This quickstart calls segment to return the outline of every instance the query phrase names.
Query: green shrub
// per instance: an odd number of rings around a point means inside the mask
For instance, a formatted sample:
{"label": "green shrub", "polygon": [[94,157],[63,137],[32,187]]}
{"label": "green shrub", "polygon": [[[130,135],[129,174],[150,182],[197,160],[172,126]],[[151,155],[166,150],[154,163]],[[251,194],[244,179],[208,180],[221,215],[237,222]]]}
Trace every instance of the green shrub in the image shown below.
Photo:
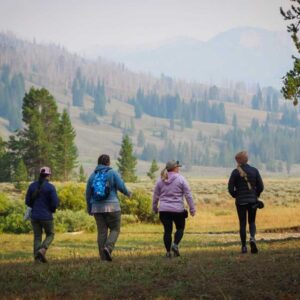
{"label": "green shrub", "polygon": [[121,219],[121,225],[123,226],[125,225],[138,223],[139,221],[138,217],[134,215],[122,214]]}
{"label": "green shrub", "polygon": [[133,215],[137,216],[140,221],[151,222],[157,222],[158,218],[152,211],[152,198],[150,193],[145,190],[141,189],[134,189],[133,192],[132,198],[129,198],[122,195],[120,195],[120,202],[122,211],[124,214]]}
{"label": "green shrub", "polygon": [[87,231],[92,232],[96,230],[96,226],[94,218],[88,215],[86,211],[80,210],[82,211],[77,211],[65,210],[63,211],[57,211],[55,215],[55,231],[60,232],[68,232],[83,231]]}
{"label": "green shrub", "polygon": [[6,195],[7,194],[1,193],[0,194],[0,215],[7,215],[9,207],[10,207],[10,202],[11,202]]}
{"label": "green shrub", "polygon": [[32,229],[31,223],[30,222],[26,222],[23,220],[24,214],[18,213],[19,212],[14,212],[4,217],[1,225],[2,232],[11,233],[15,233],[19,234],[20,233],[27,233],[31,231]]}
{"label": "green shrub", "polygon": [[75,211],[78,211],[86,208],[85,193],[85,186],[84,184],[72,183],[67,183],[58,189],[58,195],[60,202],[59,209],[65,210],[68,209]]}

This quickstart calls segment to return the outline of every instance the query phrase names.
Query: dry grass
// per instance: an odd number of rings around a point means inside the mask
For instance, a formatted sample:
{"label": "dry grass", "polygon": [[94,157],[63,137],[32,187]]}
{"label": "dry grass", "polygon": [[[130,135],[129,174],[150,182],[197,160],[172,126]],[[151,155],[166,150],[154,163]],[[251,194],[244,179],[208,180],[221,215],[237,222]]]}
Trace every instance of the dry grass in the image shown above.
{"label": "dry grass", "polygon": [[[96,234],[76,233],[57,234],[54,242],[48,253],[49,265],[33,265],[32,260],[32,235],[0,235],[0,281],[1,299],[72,299],[76,298],[97,299],[119,299],[123,298],[138,299],[299,299],[300,265],[300,232],[289,232],[288,227],[299,227],[300,213],[300,204],[298,199],[300,184],[299,179],[287,180],[267,180],[264,198],[266,205],[265,209],[259,210],[257,218],[259,255],[239,255],[240,247],[237,218],[233,201],[226,192],[226,180],[216,179],[197,180],[191,179],[190,183],[197,201],[198,213],[196,217],[188,219],[186,233],[181,244],[181,257],[169,259],[164,258],[164,249],[162,239],[162,226],[158,224],[134,224],[123,227],[114,254],[114,261],[110,263],[100,262],[96,244]],[[129,185],[131,188],[142,186],[151,191],[154,185],[148,181]],[[0,185],[6,192],[13,191],[10,185]]]}

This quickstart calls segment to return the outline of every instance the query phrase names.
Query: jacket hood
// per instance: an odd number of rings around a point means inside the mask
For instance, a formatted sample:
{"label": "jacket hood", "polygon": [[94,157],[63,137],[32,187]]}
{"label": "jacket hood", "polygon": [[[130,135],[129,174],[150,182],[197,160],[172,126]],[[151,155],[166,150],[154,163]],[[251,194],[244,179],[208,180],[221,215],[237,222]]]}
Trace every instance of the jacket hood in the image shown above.
{"label": "jacket hood", "polygon": [[98,165],[95,169],[95,173],[96,171],[100,172],[98,171],[103,171],[107,169],[108,169],[108,170],[112,168],[109,166],[102,165]]}
{"label": "jacket hood", "polygon": [[174,172],[168,172],[168,179],[164,181],[162,181],[166,184],[171,184],[174,180],[180,176],[178,173]]}

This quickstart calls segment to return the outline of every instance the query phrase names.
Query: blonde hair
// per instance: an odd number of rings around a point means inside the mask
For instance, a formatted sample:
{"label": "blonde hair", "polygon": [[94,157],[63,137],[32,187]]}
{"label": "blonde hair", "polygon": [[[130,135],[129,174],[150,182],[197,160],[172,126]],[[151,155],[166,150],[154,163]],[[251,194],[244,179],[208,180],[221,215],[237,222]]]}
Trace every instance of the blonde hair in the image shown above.
{"label": "blonde hair", "polygon": [[163,181],[167,181],[168,179],[168,171],[165,167],[161,172],[161,178]]}

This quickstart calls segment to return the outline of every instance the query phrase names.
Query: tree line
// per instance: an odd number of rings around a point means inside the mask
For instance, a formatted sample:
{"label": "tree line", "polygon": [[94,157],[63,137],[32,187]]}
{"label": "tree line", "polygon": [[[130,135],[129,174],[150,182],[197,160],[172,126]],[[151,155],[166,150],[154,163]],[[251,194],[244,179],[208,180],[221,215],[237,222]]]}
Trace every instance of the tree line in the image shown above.
{"label": "tree line", "polygon": [[226,123],[226,117],[224,103],[216,103],[210,104],[208,100],[200,100],[192,99],[188,102],[185,102],[178,94],[174,96],[169,94],[160,96],[155,92],[153,92],[146,94],[139,88],[135,97],[128,100],[128,102],[134,106],[136,118],[140,118],[143,113],[156,117],[165,118],[172,120],[179,119],[184,122],[185,127],[192,128],[192,120],[198,121],[223,124]]}

